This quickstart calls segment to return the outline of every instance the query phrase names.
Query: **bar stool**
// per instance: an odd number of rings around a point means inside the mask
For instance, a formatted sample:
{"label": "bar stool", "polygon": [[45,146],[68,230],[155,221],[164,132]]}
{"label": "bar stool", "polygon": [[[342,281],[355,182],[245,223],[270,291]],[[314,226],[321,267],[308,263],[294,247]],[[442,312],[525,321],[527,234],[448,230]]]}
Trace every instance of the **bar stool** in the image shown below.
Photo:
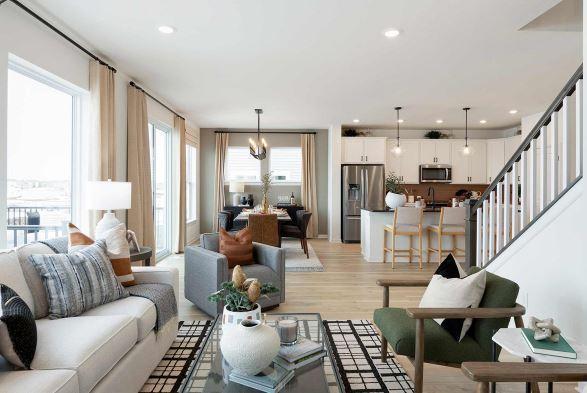
{"label": "bar stool", "polygon": [[[440,212],[439,225],[430,225],[427,229],[427,238],[428,246],[427,250],[428,254],[428,263],[430,260],[430,253],[434,252],[438,253],[438,259],[439,265],[442,261],[442,254],[452,252],[455,257],[465,257],[465,250],[457,248],[457,236],[465,237],[465,223],[466,207],[443,207]],[[442,240],[443,236],[452,236],[452,249],[446,251],[442,249]],[[438,240],[438,248],[432,247],[431,238],[432,233],[436,233]]]}
{"label": "bar stool", "polygon": [[[385,225],[384,232],[383,261],[385,264],[387,252],[391,253],[392,259],[392,270],[396,260],[396,255],[409,257],[410,264],[416,251],[419,258],[419,268],[422,269],[422,262],[423,258],[422,251],[422,226],[423,208],[405,207],[396,207],[394,214],[393,225]],[[409,236],[409,249],[396,249],[395,244],[396,236]],[[412,236],[418,236],[418,249],[412,248]],[[387,233],[391,233],[392,241],[391,249],[387,248]]]}

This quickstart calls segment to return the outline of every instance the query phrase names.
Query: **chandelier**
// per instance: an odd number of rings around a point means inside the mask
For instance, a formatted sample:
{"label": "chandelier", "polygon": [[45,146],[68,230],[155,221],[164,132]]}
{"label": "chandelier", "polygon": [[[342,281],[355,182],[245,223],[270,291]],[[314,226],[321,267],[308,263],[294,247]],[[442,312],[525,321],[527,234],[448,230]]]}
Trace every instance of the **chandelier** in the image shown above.
{"label": "chandelier", "polygon": [[250,153],[255,159],[262,160],[266,158],[267,144],[264,138],[260,138],[260,116],[264,111],[261,109],[253,109],[257,114],[257,121],[258,119],[257,128],[257,138],[256,143],[251,137],[249,140]]}

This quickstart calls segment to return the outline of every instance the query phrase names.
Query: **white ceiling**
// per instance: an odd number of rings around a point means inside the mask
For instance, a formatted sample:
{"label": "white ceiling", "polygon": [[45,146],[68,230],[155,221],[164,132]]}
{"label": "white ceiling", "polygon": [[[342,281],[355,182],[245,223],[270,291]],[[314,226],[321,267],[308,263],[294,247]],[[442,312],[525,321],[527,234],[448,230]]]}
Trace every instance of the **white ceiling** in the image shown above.
{"label": "white ceiling", "polygon": [[[43,9],[91,44],[119,67],[201,127],[256,127],[255,107],[265,108],[261,126],[276,128],[324,128],[331,124],[351,124],[353,118],[361,119],[361,125],[388,126],[395,123],[394,106],[403,105],[404,128],[438,128],[435,119],[443,119],[445,128],[463,127],[462,106],[471,106],[471,128],[501,128],[519,124],[521,116],[544,110],[582,61],[580,32],[521,31],[518,30],[559,2],[555,0],[288,0],[102,0],[98,1],[62,0],[36,0],[34,7]],[[382,30],[396,27],[402,34],[393,41],[382,36]],[[156,28],[161,25],[171,25],[178,30],[172,35],[161,35]],[[488,119],[486,126],[480,126],[479,119]],[[519,111],[515,116],[507,112],[514,108]]]}

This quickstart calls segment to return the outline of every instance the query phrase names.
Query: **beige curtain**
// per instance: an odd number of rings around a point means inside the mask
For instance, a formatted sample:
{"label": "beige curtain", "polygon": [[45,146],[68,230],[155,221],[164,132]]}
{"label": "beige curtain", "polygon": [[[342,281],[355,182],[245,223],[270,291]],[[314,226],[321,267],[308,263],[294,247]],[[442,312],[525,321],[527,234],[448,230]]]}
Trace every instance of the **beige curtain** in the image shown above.
{"label": "beige curtain", "polygon": [[155,251],[155,235],[153,215],[153,205],[151,179],[151,168],[146,97],[143,91],[129,85],[127,89],[127,181],[132,182],[132,191],[131,208],[127,212],[127,225],[129,229],[135,232],[140,245],[150,247]]}
{"label": "beige curtain", "polygon": [[302,174],[301,197],[301,202],[305,209],[306,210],[312,213],[307,232],[307,237],[312,238],[318,236],[318,216],[316,190],[316,169],[315,146],[315,134],[301,134],[302,160]]}
{"label": "beige curtain", "polygon": [[175,115],[174,122],[174,129],[178,136],[178,145],[179,153],[177,154],[179,167],[178,169],[179,177],[177,187],[179,199],[176,210],[176,215],[178,219],[178,225],[175,242],[174,243],[174,252],[183,254],[186,241],[186,128],[185,119],[179,116]]}
{"label": "beige curtain", "polygon": [[215,156],[215,174],[214,197],[214,206],[215,210],[213,216],[213,227],[214,231],[218,231],[218,220],[217,213],[223,209],[225,204],[224,185],[224,168],[228,145],[229,135],[228,133],[216,133]]}
{"label": "beige curtain", "polygon": [[[115,106],[115,80],[113,70],[95,60],[90,60],[90,72],[89,76],[90,86],[90,116],[91,120],[89,137],[88,180],[99,180],[104,181],[109,179],[116,180],[116,153]],[[102,216],[102,212],[92,210],[88,212],[88,226],[91,234]]]}

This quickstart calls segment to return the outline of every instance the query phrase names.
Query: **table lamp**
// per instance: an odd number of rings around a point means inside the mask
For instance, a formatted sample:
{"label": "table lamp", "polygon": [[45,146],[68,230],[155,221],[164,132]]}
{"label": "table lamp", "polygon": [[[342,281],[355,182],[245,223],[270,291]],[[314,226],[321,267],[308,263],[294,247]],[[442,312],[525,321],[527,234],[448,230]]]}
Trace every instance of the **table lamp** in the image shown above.
{"label": "table lamp", "polygon": [[244,182],[234,181],[230,181],[229,186],[229,192],[234,193],[233,198],[233,205],[235,206],[240,205],[240,194],[245,192],[244,191],[245,184]]}
{"label": "table lamp", "polygon": [[116,182],[109,180],[107,181],[90,181],[87,185],[87,193],[86,204],[88,209],[106,211],[102,219],[97,223],[95,231],[95,239],[101,238],[103,233],[121,223],[114,214],[114,210],[131,209],[131,182]]}

